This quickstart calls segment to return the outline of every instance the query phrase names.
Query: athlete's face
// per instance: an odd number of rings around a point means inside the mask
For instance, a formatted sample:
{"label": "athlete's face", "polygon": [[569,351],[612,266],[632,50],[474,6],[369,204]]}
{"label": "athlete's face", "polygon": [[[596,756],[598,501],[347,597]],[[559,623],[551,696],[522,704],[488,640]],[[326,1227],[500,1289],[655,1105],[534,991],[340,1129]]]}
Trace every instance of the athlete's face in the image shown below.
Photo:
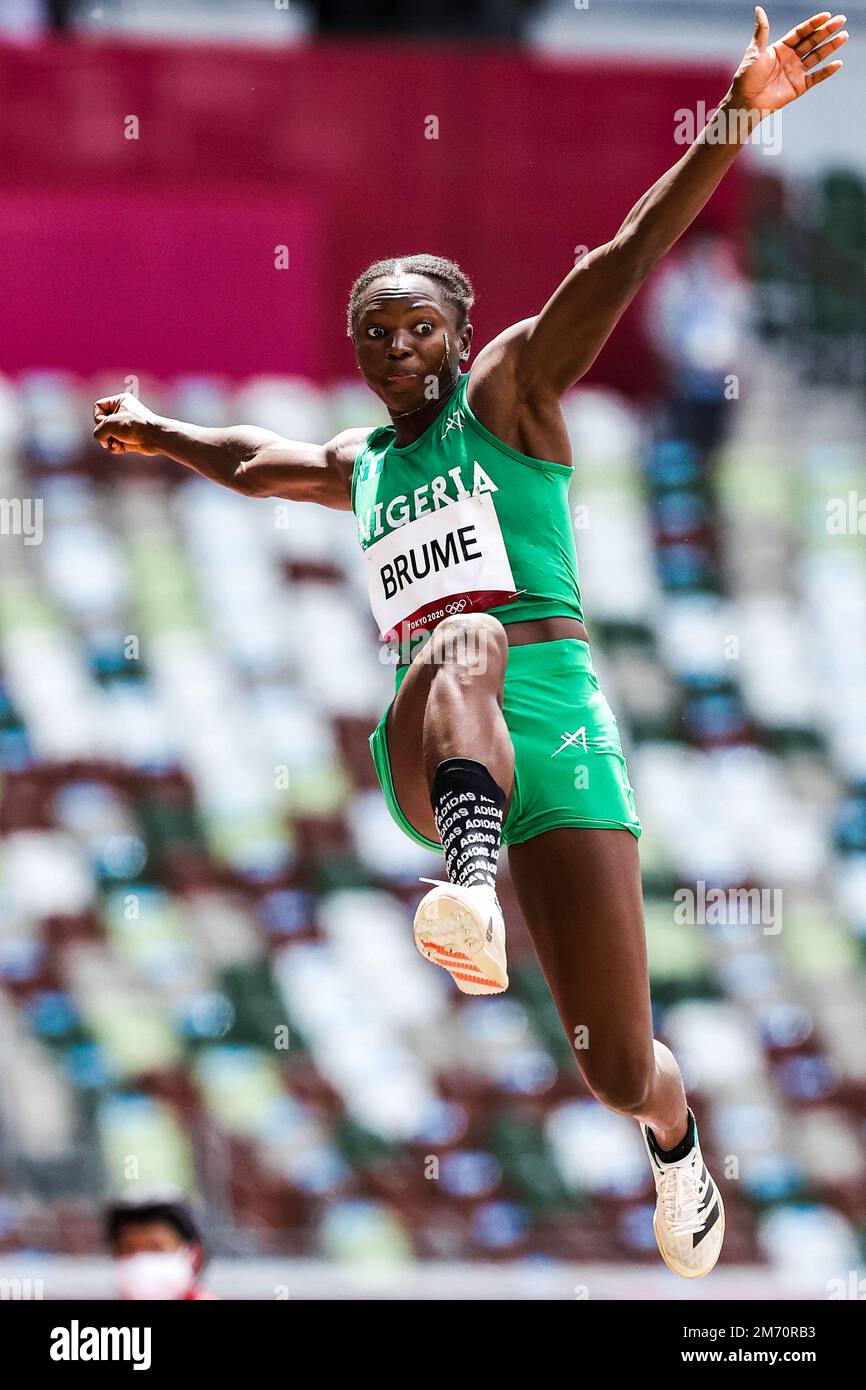
{"label": "athlete's face", "polygon": [[456,308],[444,298],[435,281],[416,274],[377,278],[367,289],[355,320],[354,339],[358,364],[366,382],[393,414],[412,410],[446,389],[458,373],[461,354],[468,354],[472,331],[471,324],[458,329]]}

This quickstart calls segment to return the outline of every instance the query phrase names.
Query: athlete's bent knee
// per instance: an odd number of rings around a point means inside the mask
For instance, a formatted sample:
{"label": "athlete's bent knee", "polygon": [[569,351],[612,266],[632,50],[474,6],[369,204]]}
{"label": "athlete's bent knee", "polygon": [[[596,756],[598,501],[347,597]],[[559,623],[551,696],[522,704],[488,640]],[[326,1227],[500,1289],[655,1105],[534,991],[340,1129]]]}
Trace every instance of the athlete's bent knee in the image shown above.
{"label": "athlete's bent knee", "polygon": [[456,665],[483,672],[492,664],[504,668],[508,655],[508,643],[505,628],[494,616],[486,613],[449,616],[441,621],[434,630],[428,648],[426,659],[434,665]]}
{"label": "athlete's bent knee", "polygon": [[626,1064],[618,1068],[606,1068],[597,1075],[584,1073],[584,1078],[593,1094],[607,1109],[623,1114],[635,1114],[644,1111],[649,1097],[653,1078],[652,1066],[643,1067]]}

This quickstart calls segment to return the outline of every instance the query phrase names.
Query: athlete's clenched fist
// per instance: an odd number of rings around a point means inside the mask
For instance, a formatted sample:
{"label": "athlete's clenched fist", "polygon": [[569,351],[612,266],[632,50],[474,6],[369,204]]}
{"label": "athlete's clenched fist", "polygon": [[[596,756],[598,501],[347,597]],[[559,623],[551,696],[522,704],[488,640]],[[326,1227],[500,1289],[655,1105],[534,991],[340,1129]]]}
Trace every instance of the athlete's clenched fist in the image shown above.
{"label": "athlete's clenched fist", "polygon": [[112,452],[133,452],[146,455],[159,454],[156,426],[160,418],[151,411],[132,393],[126,392],[117,396],[99,399],[94,404],[94,438],[105,448]]}

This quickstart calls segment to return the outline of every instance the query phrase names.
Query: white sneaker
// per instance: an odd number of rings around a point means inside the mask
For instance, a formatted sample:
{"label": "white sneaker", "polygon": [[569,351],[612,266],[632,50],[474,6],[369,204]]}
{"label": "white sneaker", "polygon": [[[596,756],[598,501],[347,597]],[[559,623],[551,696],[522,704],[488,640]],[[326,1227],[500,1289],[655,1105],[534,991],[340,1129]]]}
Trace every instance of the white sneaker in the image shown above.
{"label": "white sneaker", "polygon": [[494,889],[485,884],[466,886],[423,878],[419,881],[437,884],[422,898],[415,915],[413,929],[415,944],[421,954],[449,971],[460,990],[469,996],[501,993],[508,988],[504,918]]}
{"label": "white sneaker", "polygon": [[666,1163],[661,1159],[647,1126],[641,1123],[640,1127],[653,1171],[657,1193],[657,1202],[653,1225],[657,1246],[666,1265],[675,1273],[685,1278],[698,1278],[710,1272],[718,1260],[724,1238],[725,1218],[722,1198],[703,1161],[695,1123],[695,1145],[686,1157],[674,1163]]}

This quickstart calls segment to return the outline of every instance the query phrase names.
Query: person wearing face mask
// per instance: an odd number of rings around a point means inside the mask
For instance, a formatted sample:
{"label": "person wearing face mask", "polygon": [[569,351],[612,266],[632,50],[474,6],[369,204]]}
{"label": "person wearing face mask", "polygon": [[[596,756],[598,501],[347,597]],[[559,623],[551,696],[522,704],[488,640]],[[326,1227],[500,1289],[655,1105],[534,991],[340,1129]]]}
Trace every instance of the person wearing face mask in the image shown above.
{"label": "person wearing face mask", "polygon": [[115,1202],[106,1211],[106,1232],[113,1259],[115,1288],[119,1300],[212,1300],[215,1296],[204,1291],[199,1282],[206,1258],[203,1239],[190,1210],[181,1202],[170,1200],[151,1200],[142,1202]]}

